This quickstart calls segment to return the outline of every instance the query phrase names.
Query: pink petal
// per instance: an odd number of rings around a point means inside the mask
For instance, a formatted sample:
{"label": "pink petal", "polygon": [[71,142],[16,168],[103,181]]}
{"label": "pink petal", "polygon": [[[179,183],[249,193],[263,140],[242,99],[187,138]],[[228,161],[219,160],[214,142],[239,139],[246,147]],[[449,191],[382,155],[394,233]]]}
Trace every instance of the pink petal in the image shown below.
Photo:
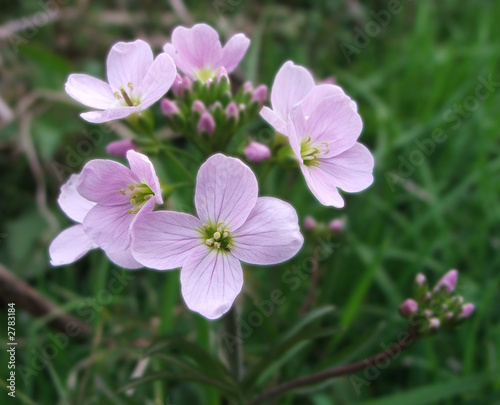
{"label": "pink petal", "polygon": [[331,84],[322,84],[314,87],[305,97],[302,101],[303,108],[304,114],[308,117],[312,112],[319,102],[328,97],[340,95],[345,95],[345,94],[341,87]]}
{"label": "pink petal", "polygon": [[172,46],[166,45],[163,50],[170,55],[179,69],[193,78],[195,70],[207,67],[217,70],[220,66],[220,62],[222,57],[222,49],[218,34],[214,29],[206,24],[196,24],[190,29],[183,27],[176,27],[172,34]]}
{"label": "pink petal", "polygon": [[231,254],[215,249],[211,249],[206,246],[200,246],[195,248],[185,263],[181,271],[180,277],[183,297],[187,305],[191,310],[199,313],[209,319],[215,319],[220,317],[230,309],[235,299],[240,292],[243,284],[243,275],[241,266],[239,260]]}
{"label": "pink petal", "polygon": [[137,152],[133,150],[129,150],[126,155],[130,166],[131,170],[140,183],[144,183],[148,185],[155,194],[156,202],[159,204],[163,204],[163,202],[160,184],[153,165],[147,156]]}
{"label": "pink petal", "polygon": [[86,215],[95,204],[81,196],[77,191],[76,187],[79,176],[80,175],[72,174],[65,184],[61,187],[61,191],[58,200],[58,204],[68,217],[79,223],[83,222]]}
{"label": "pink petal", "polygon": [[276,113],[268,107],[264,106],[260,112],[260,116],[272,126],[276,131],[280,133],[288,136],[287,131],[287,125],[285,121],[281,117],[281,116]]}
{"label": "pink petal", "polygon": [[270,197],[260,197],[246,221],[238,230],[233,233],[232,252],[237,258],[245,262],[255,264],[268,265],[280,263],[290,259],[299,251],[303,244],[304,239],[300,232],[297,214],[294,208],[289,204],[281,200]]}
{"label": "pink petal", "polygon": [[369,150],[363,145],[359,143],[355,143],[353,147],[338,155],[328,159],[320,159],[320,164],[319,168],[329,175],[333,183],[342,190],[349,192],[358,192],[363,190],[373,183],[373,174],[374,160]]}
{"label": "pink petal", "polygon": [[128,203],[128,198],[119,191],[122,189],[126,189],[128,184],[134,184],[138,182],[138,177],[129,169],[123,165],[114,161],[101,159],[97,159],[91,161],[85,165],[78,179],[77,190],[84,198],[97,203],[108,205],[119,205]]}
{"label": "pink petal", "polygon": [[285,122],[288,120],[289,114],[293,106],[300,102],[315,85],[313,77],[308,70],[300,66],[294,65],[292,61],[287,61],[280,69],[277,74],[273,84],[271,96],[271,102],[274,112],[278,114]]}
{"label": "pink petal", "polygon": [[183,213],[167,211],[157,211],[150,213],[146,213],[140,216],[134,224],[132,228],[132,252],[135,259],[147,267],[159,270],[167,270],[182,267],[194,248],[204,243],[200,233],[197,229],[201,228],[202,224],[199,219],[191,215]]}
{"label": "pink petal", "polygon": [[133,258],[133,257],[131,252],[130,249],[123,251],[108,252],[110,251],[105,252],[108,258],[115,264],[123,268],[128,269],[136,269],[144,267]]}
{"label": "pink petal", "polygon": [[72,98],[85,105],[93,108],[104,109],[118,105],[118,100],[113,96],[113,92],[108,84],[101,80],[85,74],[71,74],[68,79],[65,85],[65,90]]}
{"label": "pink petal", "polygon": [[133,42],[118,42],[112,48],[107,59],[107,73],[109,83],[113,92],[118,91],[121,85],[129,93],[128,83],[131,83],[133,88],[137,89],[140,85],[148,70],[153,62],[153,54],[149,45],[145,42],[141,40],[137,40]]}
{"label": "pink petal", "polygon": [[132,140],[128,139],[120,139],[122,140],[113,141],[108,144],[105,149],[108,154],[115,156],[121,157],[125,157],[127,151],[132,150],[137,150],[137,146]]}
{"label": "pink petal", "polygon": [[245,54],[249,46],[250,41],[245,35],[240,33],[233,36],[229,40],[225,45],[222,50],[222,56],[221,65],[224,66],[228,73],[230,73],[234,70],[241,60]]}
{"label": "pink petal", "polygon": [[309,188],[321,204],[328,206],[333,206],[341,209],[344,205],[344,201],[339,193],[334,181],[329,174],[318,167],[308,167],[304,165],[300,166],[307,184]]}
{"label": "pink petal", "polygon": [[234,231],[243,224],[255,205],[258,193],[258,186],[256,178],[252,171],[242,162],[238,159],[227,157],[221,154],[214,154],[200,167],[197,178],[195,197],[195,204],[199,218],[204,223],[214,224],[223,221],[230,231]]}
{"label": "pink petal", "polygon": [[86,112],[79,115],[85,120],[92,123],[101,123],[124,118],[132,114],[141,110],[141,106],[135,107],[130,107],[120,107],[112,108],[102,111],[94,111]]}
{"label": "pink petal", "polygon": [[159,55],[154,61],[145,75],[139,87],[138,92],[141,104],[140,105],[141,109],[145,109],[153,104],[166,94],[172,85],[177,75],[177,70],[171,57],[164,53]]}
{"label": "pink petal", "polygon": [[97,247],[97,246],[85,233],[81,224],[78,224],[64,230],[59,234],[56,237],[52,242],[49,248],[50,261],[53,266],[58,266],[72,263],[85,255],[88,251]]}

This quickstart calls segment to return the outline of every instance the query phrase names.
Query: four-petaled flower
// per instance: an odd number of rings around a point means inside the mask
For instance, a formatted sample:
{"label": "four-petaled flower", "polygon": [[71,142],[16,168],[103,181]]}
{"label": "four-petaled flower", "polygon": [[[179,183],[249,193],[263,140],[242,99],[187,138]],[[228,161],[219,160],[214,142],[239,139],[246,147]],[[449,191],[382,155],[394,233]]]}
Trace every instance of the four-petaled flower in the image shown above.
{"label": "four-petaled flower", "polygon": [[290,204],[272,197],[258,197],[257,181],[252,171],[240,160],[217,154],[211,157],[201,166],[197,176],[195,199],[197,217],[184,213],[165,211],[147,213],[138,218],[132,229],[132,253],[137,261],[150,268],[164,270],[182,267],[181,274],[182,294],[188,307],[210,319],[218,318],[228,311],[243,285],[243,276],[240,260],[247,263],[263,265],[277,264],[289,259],[297,253],[303,244],[303,238],[299,230],[297,213]]}
{"label": "four-petaled flower", "polygon": [[172,57],[178,69],[193,79],[199,80],[204,83],[208,80],[216,77],[220,69],[224,68],[227,73],[232,72],[243,57],[251,41],[243,34],[237,34],[230,38],[224,47],[222,47],[218,34],[213,28],[206,24],[196,24],[192,28],[188,28],[180,26],[174,29],[172,35],[172,43],[168,43],[164,45],[164,51]]}
{"label": "four-petaled flower", "polygon": [[159,181],[152,164],[146,156],[130,149],[126,155],[131,169],[115,161],[98,159],[91,161],[85,165],[78,179],[76,188],[80,195],[90,201],[96,203],[83,220],[83,228],[88,236],[105,251],[110,252],[127,250],[130,246],[130,230],[133,223],[144,213],[153,211],[155,203],[161,204],[163,203]]}
{"label": "four-petaled flower", "polygon": [[82,113],[81,117],[90,122],[99,123],[124,118],[133,113],[145,110],[165,95],[170,88],[176,76],[177,70],[172,60],[167,54],[163,53],[153,60],[153,54],[149,45],[140,39],[130,43],[120,42],[113,46],[107,58],[107,74],[109,84],[101,80],[85,74],[71,74],[65,86],[66,92],[73,98],[83,104],[101,111],[93,111]]}
{"label": "four-petaled flower", "polygon": [[[52,242],[49,248],[49,253],[51,260],[51,265],[56,266],[70,264],[84,256],[88,251],[99,247],[85,232],[83,228],[82,223],[86,215],[96,204],[86,199],[79,194],[76,189],[76,185],[78,181],[79,175],[73,174],[61,188],[61,192],[58,199],[58,203],[67,216],[78,223],[62,231]],[[135,269],[143,266],[134,260],[129,249],[121,251],[105,252],[110,260],[114,263],[122,267],[130,269]]]}

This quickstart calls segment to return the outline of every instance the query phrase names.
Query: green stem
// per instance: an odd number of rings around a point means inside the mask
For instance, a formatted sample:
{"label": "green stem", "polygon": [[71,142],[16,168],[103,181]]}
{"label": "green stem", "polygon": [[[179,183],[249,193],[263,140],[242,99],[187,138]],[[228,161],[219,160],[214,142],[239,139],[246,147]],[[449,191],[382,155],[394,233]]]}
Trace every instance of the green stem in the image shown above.
{"label": "green stem", "polygon": [[[241,339],[236,339],[236,345],[230,349],[228,347],[227,354],[230,368],[230,372],[234,379],[239,382],[243,375],[243,355],[242,344]],[[225,325],[226,331],[230,336],[238,336],[237,323],[237,310],[235,304],[231,309],[224,318]]]}
{"label": "green stem", "polygon": [[171,160],[174,164],[180,168],[183,173],[187,176],[192,184],[194,184],[195,180],[193,176],[189,170],[184,166],[170,150],[166,148],[162,148],[163,153],[165,154],[167,158]]}
{"label": "green stem", "polygon": [[[204,318],[200,316],[196,316],[197,339],[197,343],[209,353],[210,353],[210,323]],[[205,392],[206,405],[220,405],[219,396],[217,391],[214,387],[208,386],[204,388]]]}

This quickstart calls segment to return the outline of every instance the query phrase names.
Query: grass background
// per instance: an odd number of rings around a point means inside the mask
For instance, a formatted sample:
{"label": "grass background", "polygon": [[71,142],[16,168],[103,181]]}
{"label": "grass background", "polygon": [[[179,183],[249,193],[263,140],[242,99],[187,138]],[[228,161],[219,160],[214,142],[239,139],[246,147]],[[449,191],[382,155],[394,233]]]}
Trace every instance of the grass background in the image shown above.
{"label": "grass background", "polygon": [[[415,273],[424,272],[433,282],[452,267],[460,270],[459,290],[478,307],[473,318],[458,329],[415,343],[357,395],[349,376],[277,399],[274,404],[469,404],[500,404],[499,248],[500,244],[499,169],[500,90],[494,86],[483,101],[475,99],[476,89],[483,79],[499,82],[500,3],[495,1],[452,0],[442,1],[401,1],[390,22],[347,59],[341,47],[354,43],[356,35],[374,26],[374,14],[390,8],[387,1],[275,2],[233,0],[209,2],[193,1],[180,2],[126,1],[9,2],[1,0],[1,29],[35,14],[52,15],[47,4],[58,4],[62,18],[10,34],[0,30],[0,96],[13,111],[13,119],[0,125],[0,262],[62,307],[87,320],[91,312],[80,311],[88,297],[96,297],[114,275],[101,252],[93,252],[74,265],[52,269],[46,251],[54,235],[70,223],[55,203],[62,180],[54,172],[54,161],[77,173],[89,157],[105,157],[104,146],[123,128],[115,128],[86,156],[71,160],[72,154],[85,138],[85,131],[96,130],[77,116],[82,109],[63,94],[63,85],[69,73],[84,72],[103,77],[105,56],[113,43],[138,37],[148,40],[158,52],[175,25],[205,21],[215,26],[226,40],[234,32],[245,32],[253,42],[239,70],[251,82],[271,85],[276,72],[287,59],[309,67],[319,79],[332,76],[357,103],[365,125],[361,139],[376,156],[375,183],[366,192],[346,196],[346,209],[337,210],[319,205],[301,179],[293,170],[273,169],[261,187],[261,195],[277,195],[293,203],[302,218],[309,214],[324,222],[340,216],[347,220],[347,230],[334,241],[340,245],[319,267],[320,281],[314,297],[314,306],[334,305],[336,309],[321,322],[346,328],[334,337],[299,345],[261,378],[263,387],[331,366],[369,356],[395,340],[406,324],[397,315],[397,307],[409,294]],[[143,270],[133,273],[134,279],[89,321],[95,332],[90,343],[71,342],[26,384],[18,375],[16,400],[11,400],[1,387],[2,403],[45,404],[208,404],[203,388],[188,382],[156,383],[139,387],[132,397],[116,391],[127,383],[147,344],[159,336],[182,336],[196,341],[197,317],[187,311],[179,296],[178,275]],[[287,300],[244,343],[247,366],[272,349],[273,343],[295,324],[312,280],[306,276],[294,292],[280,277],[287,270],[305,261],[317,242],[311,236],[298,258],[274,269],[247,269],[245,291],[241,299],[244,320],[276,287],[285,292]],[[22,310],[17,310],[18,364],[29,364],[55,333]],[[247,131],[264,142],[269,131],[259,119]],[[211,323],[212,350],[216,350],[222,322]],[[1,349],[0,385],[5,384],[7,356]],[[430,141],[437,128],[445,132],[445,141]],[[434,145],[431,153],[418,153],[423,143]],[[179,194],[177,203],[192,204],[189,195]],[[165,363],[151,362],[150,369],[165,369]],[[402,160],[415,162],[402,168]],[[461,113],[455,109],[470,106]]]}

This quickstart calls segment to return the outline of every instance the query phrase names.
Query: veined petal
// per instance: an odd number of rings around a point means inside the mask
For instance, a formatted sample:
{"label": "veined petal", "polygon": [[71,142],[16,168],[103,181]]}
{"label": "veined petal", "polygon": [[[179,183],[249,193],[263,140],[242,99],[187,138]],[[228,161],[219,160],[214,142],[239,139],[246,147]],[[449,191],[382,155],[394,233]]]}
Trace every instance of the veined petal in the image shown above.
{"label": "veined petal", "polygon": [[372,184],[373,180],[373,174],[374,160],[372,155],[368,149],[363,145],[356,142],[354,146],[340,154],[327,159],[320,159],[319,168],[328,174],[339,188],[348,192],[358,192],[363,190]]}
{"label": "veined petal", "polygon": [[245,54],[250,44],[250,41],[244,34],[240,33],[231,37],[225,45],[222,50],[222,56],[221,65],[224,66],[228,73],[230,73],[234,70],[241,60]]}
{"label": "veined petal", "polygon": [[53,266],[58,266],[72,263],[85,255],[88,251],[98,247],[85,233],[81,224],[78,224],[64,230],[59,234],[56,237],[52,242],[49,248],[50,261]]}
{"label": "veined petal", "polygon": [[161,205],[163,202],[160,184],[153,165],[152,163],[146,155],[137,152],[133,150],[129,150],[126,155],[130,166],[131,170],[138,179],[140,183],[144,183],[148,185],[155,194],[156,202]]}
{"label": "veined petal", "polygon": [[134,107],[130,107],[120,107],[110,108],[106,110],[102,111],[91,111],[79,114],[85,120],[92,123],[101,123],[124,118],[132,114],[141,110],[141,106]]}
{"label": "veined petal", "polygon": [[304,239],[300,232],[297,214],[294,208],[289,204],[281,200],[270,197],[260,197],[246,221],[238,230],[234,232],[231,252],[239,259],[245,262],[255,264],[268,265],[280,263],[290,259],[299,251],[303,244]]}
{"label": "veined petal", "polygon": [[276,113],[268,107],[264,106],[260,112],[260,116],[272,126],[278,132],[287,136],[288,136],[287,131],[287,126],[286,122],[282,119],[280,115]]}
{"label": "veined petal", "polygon": [[343,94],[326,98],[320,101],[311,113],[306,122],[305,135],[310,136],[315,144],[319,144],[323,142],[327,142],[330,151],[328,156],[338,155],[353,146],[361,133],[362,127],[362,123],[361,118],[358,113],[353,110],[351,106],[351,99]]}
{"label": "veined petal", "polygon": [[216,319],[220,317],[230,309],[235,299],[242,289],[243,281],[243,274],[240,262],[236,257],[226,252],[222,252],[216,249],[210,249],[206,246],[200,246],[195,248],[185,263],[181,271],[180,277],[183,297],[187,305],[191,310],[199,313],[209,319]]}
{"label": "veined petal", "polygon": [[101,80],[85,74],[71,74],[68,79],[65,85],[65,91],[75,100],[89,107],[100,109],[106,109],[118,105],[118,100],[113,96],[113,92],[109,84]]}
{"label": "veined petal", "polygon": [[194,248],[203,244],[199,230],[202,226],[201,220],[191,215],[183,213],[167,211],[158,211],[143,214],[137,219],[132,228],[132,253],[135,259],[147,267],[159,270],[167,270],[182,267]]}
{"label": "veined petal", "polygon": [[65,184],[61,187],[61,191],[57,201],[59,205],[68,217],[81,224],[86,215],[95,204],[95,203],[86,199],[79,194],[76,187],[79,176],[80,175],[72,174]]}
{"label": "veined petal", "polygon": [[303,99],[307,94],[315,85],[314,80],[311,74],[308,70],[301,66],[296,65],[292,62],[288,60],[280,69],[277,74],[272,87],[271,98],[271,103],[274,111],[286,122],[288,118],[291,108]]}
{"label": "veined petal", "polygon": [[126,251],[105,252],[108,258],[115,264],[123,268],[128,269],[135,269],[142,268],[143,265],[136,261],[133,257],[130,249],[124,250]]}
{"label": "veined petal", "polygon": [[171,57],[164,53],[158,56],[151,65],[139,86],[138,93],[141,102],[140,105],[141,109],[147,108],[157,101],[167,93],[175,79],[177,72],[176,67]]}
{"label": "veined petal", "polygon": [[322,85],[317,85],[309,91],[302,101],[303,111],[306,117],[310,115],[319,102],[328,97],[340,95],[345,95],[345,94],[342,88],[336,85],[330,84],[320,84]]}
{"label": "veined petal", "polygon": [[128,198],[119,191],[126,189],[127,185],[139,182],[138,177],[129,169],[123,165],[114,161],[102,159],[97,159],[91,161],[85,165],[80,174],[77,183],[77,190],[80,195],[89,200],[100,204],[109,205],[120,205],[128,203]]}
{"label": "veined petal", "polygon": [[220,66],[220,62],[222,58],[222,48],[218,34],[213,28],[206,24],[196,24],[191,28],[177,27],[173,30],[172,37],[172,44],[176,51],[176,57],[173,57],[176,64],[185,74],[193,75],[194,70],[208,67],[217,70]]}
{"label": "veined petal", "polygon": [[198,216],[202,222],[215,224],[223,221],[230,231],[234,231],[243,224],[255,205],[258,193],[258,186],[256,178],[251,169],[238,159],[225,156],[221,154],[214,154],[199,169],[197,177],[195,196],[195,203]]}
{"label": "veined petal", "polygon": [[319,167],[308,167],[304,165],[300,166],[307,184],[309,188],[321,204],[328,206],[333,206],[339,208],[344,207],[344,201],[339,192],[335,183],[335,180],[326,172]]}
{"label": "veined petal", "polygon": [[302,140],[309,136],[307,132],[307,119],[303,111],[303,106],[301,102],[295,106],[291,110],[289,119],[287,123],[287,131],[289,139],[290,145],[296,157],[300,163],[304,162],[301,156],[301,146]]}
{"label": "veined petal", "polygon": [[148,70],[153,62],[153,54],[150,46],[144,40],[137,40],[133,42],[118,42],[111,49],[107,59],[107,73],[109,83],[113,92],[118,91],[121,85],[129,94],[129,82],[135,90],[140,85]]}

